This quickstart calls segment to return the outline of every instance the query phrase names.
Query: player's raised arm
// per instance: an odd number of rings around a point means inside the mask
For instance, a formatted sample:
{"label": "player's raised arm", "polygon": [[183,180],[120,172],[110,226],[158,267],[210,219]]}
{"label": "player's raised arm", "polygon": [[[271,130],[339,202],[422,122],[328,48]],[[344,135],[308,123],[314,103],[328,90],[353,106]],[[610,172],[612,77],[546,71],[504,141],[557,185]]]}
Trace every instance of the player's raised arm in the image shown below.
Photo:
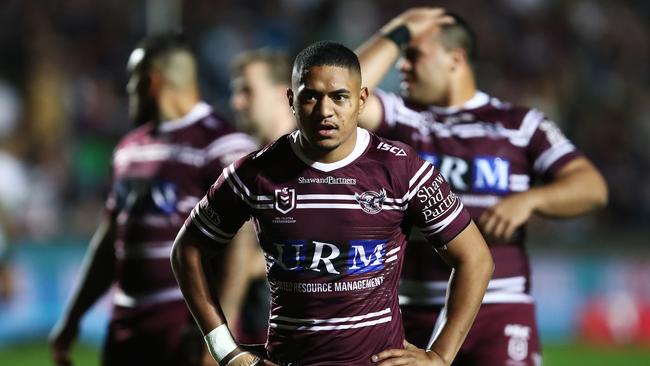
{"label": "player's raised arm", "polygon": [[[407,10],[387,23],[356,50],[361,65],[362,75],[362,83],[371,91],[379,84],[389,70],[396,62],[401,52],[407,49],[409,42],[413,39],[434,35],[442,24],[453,23],[453,19],[445,14],[445,10],[441,8],[420,7]],[[359,123],[362,127],[375,131],[379,126],[382,116],[382,111],[380,103],[376,97],[371,95],[360,118]]]}

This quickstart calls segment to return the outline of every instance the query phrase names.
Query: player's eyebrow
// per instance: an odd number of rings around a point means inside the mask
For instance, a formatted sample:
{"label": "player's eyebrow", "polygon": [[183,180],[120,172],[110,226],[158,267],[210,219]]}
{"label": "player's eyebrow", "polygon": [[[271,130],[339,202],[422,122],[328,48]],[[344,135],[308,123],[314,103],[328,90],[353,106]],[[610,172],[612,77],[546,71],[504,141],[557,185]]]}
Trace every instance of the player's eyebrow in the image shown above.
{"label": "player's eyebrow", "polygon": [[351,93],[350,90],[349,90],[345,88],[341,88],[333,91],[328,92],[328,94],[343,94],[347,93],[347,94]]}

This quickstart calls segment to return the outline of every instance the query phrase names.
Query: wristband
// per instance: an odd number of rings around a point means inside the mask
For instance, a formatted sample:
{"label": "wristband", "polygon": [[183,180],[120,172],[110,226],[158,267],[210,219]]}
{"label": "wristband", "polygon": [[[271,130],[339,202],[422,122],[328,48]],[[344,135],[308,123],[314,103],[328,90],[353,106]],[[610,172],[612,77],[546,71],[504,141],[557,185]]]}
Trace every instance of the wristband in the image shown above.
{"label": "wristband", "polygon": [[400,48],[404,45],[408,44],[411,39],[411,35],[410,31],[406,25],[400,25],[389,32],[382,35],[393,42]]}
{"label": "wristband", "polygon": [[237,346],[226,324],[222,324],[208,333],[204,338],[211,354],[217,362],[221,362],[225,357],[237,348]]}

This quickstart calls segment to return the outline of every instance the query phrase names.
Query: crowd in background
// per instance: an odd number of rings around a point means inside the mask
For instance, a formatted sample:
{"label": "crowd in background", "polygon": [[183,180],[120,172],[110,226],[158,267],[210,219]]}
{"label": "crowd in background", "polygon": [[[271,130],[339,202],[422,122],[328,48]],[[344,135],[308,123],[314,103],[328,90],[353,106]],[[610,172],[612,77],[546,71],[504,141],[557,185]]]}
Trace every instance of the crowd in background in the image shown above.
{"label": "crowd in background", "polygon": [[[69,238],[88,238],[96,226],[109,182],[109,158],[116,141],[132,126],[127,119],[125,64],[131,49],[146,33],[146,1],[38,0],[5,0],[0,8],[0,188],[0,219],[10,223],[7,230],[15,239],[41,241]],[[478,81],[480,89],[506,100],[540,108],[556,121],[583,152],[587,154],[605,176],[611,190],[609,208],[587,221],[587,230],[645,231],[650,218],[650,37],[650,3],[645,1],[535,0],[503,0],[484,2],[458,0],[433,2],[464,16],[475,28],[479,43]],[[182,0],[182,29],[199,55],[202,91],[208,102],[218,107],[220,114],[228,116],[229,62],[239,51],[265,46],[286,50],[289,54],[318,39],[336,40],[354,48],[391,17],[412,5],[431,5],[431,1],[353,0],[274,0],[228,1]],[[395,73],[382,86],[396,91],[398,77]]]}

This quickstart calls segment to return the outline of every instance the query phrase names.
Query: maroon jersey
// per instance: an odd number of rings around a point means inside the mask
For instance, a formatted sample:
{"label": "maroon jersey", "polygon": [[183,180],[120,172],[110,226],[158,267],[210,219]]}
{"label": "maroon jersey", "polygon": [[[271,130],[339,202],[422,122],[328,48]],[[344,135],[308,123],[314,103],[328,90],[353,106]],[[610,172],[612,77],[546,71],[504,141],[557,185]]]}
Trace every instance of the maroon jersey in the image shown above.
{"label": "maroon jersey", "polygon": [[[462,107],[422,107],[410,104],[397,95],[378,90],[376,94],[381,101],[384,113],[383,123],[379,129],[379,134],[405,143],[417,150],[421,157],[436,166],[451,185],[453,191],[458,194],[475,221],[485,210],[507,195],[528,190],[537,179],[544,180],[550,178],[568,162],[580,155],[555,124],[537,110],[514,107],[480,91]],[[525,303],[532,302],[529,292],[529,267],[527,255],[523,243],[526,229],[520,228],[510,242],[500,243],[488,242],[495,264],[495,271],[483,301],[485,303]],[[449,267],[436,257],[412,244],[408,251],[400,294],[400,300],[402,305],[443,305],[450,271]]]}
{"label": "maroon jersey", "polygon": [[[309,160],[299,149],[299,131],[283,137],[266,148],[227,167],[207,195],[196,207],[185,225],[219,243],[227,244],[245,220],[252,216],[256,225],[259,241],[266,254],[267,274],[271,290],[270,328],[267,349],[275,362],[294,365],[371,365],[370,356],[386,348],[402,348],[403,330],[398,305],[397,290],[407,235],[412,224],[419,227],[433,246],[442,247],[470,223],[469,215],[438,172],[404,144],[383,139],[358,128],[355,148],[349,156],[339,162],[327,164]],[[426,249],[434,252],[429,244]]]}
{"label": "maroon jersey", "polygon": [[117,261],[116,277],[117,287],[113,300],[116,305],[131,307],[182,299],[182,295],[173,275],[169,259],[174,238],[192,209],[209,188],[225,166],[257,148],[256,144],[245,134],[235,132],[225,121],[214,115],[210,106],[200,102],[185,116],[178,120],[165,122],[160,124],[148,123],[132,131],[123,138],[114,151],[112,166],[113,182],[106,205],[108,212],[115,218],[117,225],[117,237],[115,245]]}

